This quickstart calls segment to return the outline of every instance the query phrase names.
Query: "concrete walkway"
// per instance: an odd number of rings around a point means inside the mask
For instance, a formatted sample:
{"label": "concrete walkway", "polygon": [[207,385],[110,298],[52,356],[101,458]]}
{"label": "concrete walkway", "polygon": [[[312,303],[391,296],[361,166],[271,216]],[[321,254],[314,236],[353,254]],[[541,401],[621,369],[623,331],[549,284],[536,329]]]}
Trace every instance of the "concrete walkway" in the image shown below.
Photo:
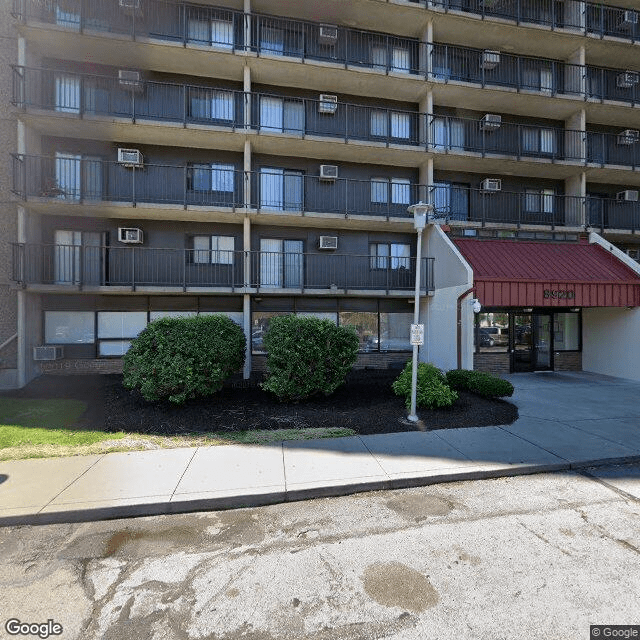
{"label": "concrete walkway", "polygon": [[[442,482],[571,469],[640,460],[640,383],[585,373],[516,374],[510,378],[516,388],[513,399],[521,415],[511,426],[412,432],[307,441],[289,441],[260,445],[235,445],[146,451],[4,462],[0,463],[0,525],[77,521],[246,506],[371,490],[398,488]],[[623,479],[624,491],[640,497],[640,479]]]}

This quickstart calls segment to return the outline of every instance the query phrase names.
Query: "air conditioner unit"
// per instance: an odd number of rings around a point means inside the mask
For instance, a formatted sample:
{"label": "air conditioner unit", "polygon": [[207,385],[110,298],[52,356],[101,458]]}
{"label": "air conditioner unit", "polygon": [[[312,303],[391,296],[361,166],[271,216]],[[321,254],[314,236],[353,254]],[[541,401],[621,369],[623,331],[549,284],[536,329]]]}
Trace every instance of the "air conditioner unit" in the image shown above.
{"label": "air conditioner unit", "polygon": [[319,236],[319,249],[326,250],[336,250],[338,245],[338,238],[334,236]]}
{"label": "air conditioner unit", "polygon": [[118,230],[118,238],[119,242],[129,244],[143,244],[143,231],[138,228],[127,228],[119,227]]}
{"label": "air conditioner unit", "polygon": [[496,192],[501,191],[501,179],[486,178],[482,181],[481,186],[481,191],[486,192]]}
{"label": "air conditioner unit", "polygon": [[52,361],[64,358],[64,350],[62,346],[37,346],[33,348],[33,361]]}
{"label": "air conditioner unit", "polygon": [[328,94],[320,94],[319,98],[318,109],[318,113],[334,114],[337,110],[337,96]]}
{"label": "air conditioner unit", "polygon": [[486,114],[481,120],[480,128],[483,130],[495,130],[500,128],[501,124],[501,115],[493,114]]}
{"label": "air conditioner unit", "polygon": [[630,130],[625,130],[618,134],[617,139],[617,143],[620,145],[632,145],[639,141],[640,136],[640,132],[637,130]]}
{"label": "air conditioner unit", "polygon": [[325,181],[333,181],[338,178],[338,166],[334,165],[320,165],[320,174],[319,179]]}
{"label": "air conditioner unit", "polygon": [[500,51],[486,50],[482,52],[481,64],[481,68],[487,70],[491,70],[497,67],[500,62]]}
{"label": "air conditioner unit", "polygon": [[119,0],[119,5],[123,12],[131,14],[133,13],[140,14],[142,9],[142,0]]}
{"label": "air conditioner unit", "polygon": [[620,88],[631,88],[639,82],[640,78],[640,73],[633,71],[626,71],[617,75],[617,86]]}
{"label": "air conditioner unit", "polygon": [[134,168],[135,167],[143,167],[143,156],[140,150],[132,149],[118,148],[118,162],[126,167]]}
{"label": "air conditioner unit", "polygon": [[486,8],[495,8],[499,6],[502,2],[502,0],[482,0],[482,5]]}
{"label": "air conditioner unit", "polygon": [[122,86],[132,90],[141,90],[143,86],[142,78],[140,72],[136,71],[126,70],[122,69],[118,71],[118,78],[120,86]]}
{"label": "air conditioner unit", "polygon": [[618,192],[616,197],[618,201],[631,202],[638,202],[639,198],[639,190],[625,190],[624,191]]}
{"label": "air conditioner unit", "polygon": [[619,28],[628,29],[638,24],[638,12],[630,10],[625,10],[622,14],[618,26]]}
{"label": "air conditioner unit", "polygon": [[637,261],[640,261],[640,249],[626,249],[626,254],[631,258]]}
{"label": "air conditioner unit", "polygon": [[318,40],[320,44],[327,45],[334,45],[337,43],[338,35],[338,27],[334,25],[324,24],[320,24],[319,29]]}

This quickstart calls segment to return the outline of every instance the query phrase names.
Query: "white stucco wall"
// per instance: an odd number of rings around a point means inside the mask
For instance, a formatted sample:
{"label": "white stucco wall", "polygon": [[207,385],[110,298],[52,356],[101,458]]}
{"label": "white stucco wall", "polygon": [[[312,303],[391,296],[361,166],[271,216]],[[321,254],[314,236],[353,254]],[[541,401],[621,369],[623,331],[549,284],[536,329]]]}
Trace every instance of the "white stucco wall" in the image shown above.
{"label": "white stucco wall", "polygon": [[582,356],[583,370],[591,372],[636,380],[640,380],[640,308],[588,308],[583,310],[583,352]]}
{"label": "white stucco wall", "polygon": [[[457,369],[457,298],[472,286],[473,275],[470,267],[447,235],[437,226],[432,226],[425,233],[425,255],[434,257],[435,289],[434,295],[422,299],[420,312],[421,322],[425,324],[425,344],[420,350],[420,361],[431,362],[443,370]],[[462,302],[462,368],[473,368],[473,314],[470,301],[474,297],[470,294]]]}

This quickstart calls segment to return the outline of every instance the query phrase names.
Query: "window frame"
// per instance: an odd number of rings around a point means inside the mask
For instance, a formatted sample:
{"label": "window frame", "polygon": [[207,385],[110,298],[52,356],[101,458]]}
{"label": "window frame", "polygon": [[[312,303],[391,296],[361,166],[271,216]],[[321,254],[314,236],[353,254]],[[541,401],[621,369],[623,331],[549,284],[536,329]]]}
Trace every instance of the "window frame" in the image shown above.
{"label": "window frame", "polygon": [[[235,248],[235,236],[199,234],[195,234],[190,237],[190,264],[204,265],[209,264],[216,265],[233,266],[234,262]],[[230,241],[231,248],[220,248],[220,240]],[[208,243],[208,248],[199,248],[195,246],[199,241],[204,241]]]}

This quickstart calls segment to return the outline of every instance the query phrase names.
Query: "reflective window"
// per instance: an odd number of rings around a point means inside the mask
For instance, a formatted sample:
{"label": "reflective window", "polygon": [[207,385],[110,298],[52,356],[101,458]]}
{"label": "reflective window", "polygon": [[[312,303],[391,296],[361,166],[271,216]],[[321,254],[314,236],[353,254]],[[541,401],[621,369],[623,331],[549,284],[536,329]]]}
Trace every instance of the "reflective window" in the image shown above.
{"label": "reflective window", "polygon": [[359,340],[359,349],[362,351],[378,351],[378,314],[375,312],[348,312],[344,311],[339,313],[339,324],[351,326],[355,327]]}
{"label": "reflective window", "polygon": [[87,344],[94,343],[95,339],[95,314],[91,311],[86,312],[78,311],[47,311],[45,314],[45,342],[48,344]]}
{"label": "reflective window", "polygon": [[[475,348],[476,352],[483,352],[494,353],[498,352],[503,353],[508,350],[509,340],[509,325],[508,314],[504,313],[491,313],[480,313],[476,315],[476,326],[474,338]],[[529,324],[529,334],[531,329]]]}
{"label": "reflective window", "polygon": [[559,351],[575,351],[580,349],[580,320],[579,313],[557,313],[554,317],[554,350]]}

